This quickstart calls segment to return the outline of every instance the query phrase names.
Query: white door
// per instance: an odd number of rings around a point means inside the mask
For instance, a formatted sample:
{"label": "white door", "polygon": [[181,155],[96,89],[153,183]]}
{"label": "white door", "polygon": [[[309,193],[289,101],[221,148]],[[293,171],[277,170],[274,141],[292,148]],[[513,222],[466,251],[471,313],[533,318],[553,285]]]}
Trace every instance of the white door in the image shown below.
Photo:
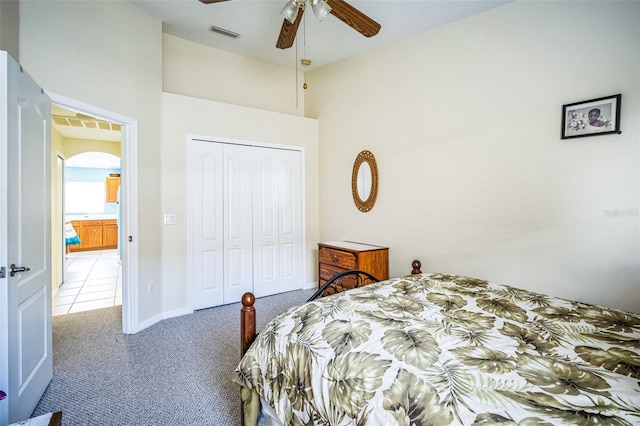
{"label": "white door", "polygon": [[252,291],[259,297],[302,288],[302,255],[303,249],[301,173],[302,163],[300,151],[197,140],[191,140],[189,159],[189,235],[190,247],[189,272],[194,310],[231,303],[237,303],[245,292]]}
{"label": "white door", "polygon": [[190,266],[191,284],[193,291],[193,309],[201,309],[223,304],[224,284],[224,257],[223,246],[224,242],[223,225],[223,145],[199,141],[193,141],[190,145],[189,172],[189,185],[191,238],[190,257]]}
{"label": "white door", "polygon": [[[0,267],[6,267],[6,278],[0,278],[0,343],[0,386],[9,396],[0,403],[0,423],[13,422],[29,417],[44,392],[52,377],[51,282],[51,206],[50,101],[43,91],[6,52],[0,52],[0,130],[0,158],[5,159],[0,164],[0,179],[2,187],[0,199]],[[11,276],[11,264],[16,272]]]}
{"label": "white door", "polygon": [[301,187],[301,153],[297,151],[265,148],[256,148],[254,152],[254,182],[253,186],[254,226],[253,246],[254,254],[254,293],[256,298],[301,288],[302,278],[302,222]]}
{"label": "white door", "polygon": [[223,303],[227,304],[239,301],[244,293],[253,289],[252,281],[253,255],[252,236],[252,181],[253,167],[251,155],[252,147],[239,145],[225,144],[223,148],[224,156],[224,196],[223,200],[224,210],[224,290]]}

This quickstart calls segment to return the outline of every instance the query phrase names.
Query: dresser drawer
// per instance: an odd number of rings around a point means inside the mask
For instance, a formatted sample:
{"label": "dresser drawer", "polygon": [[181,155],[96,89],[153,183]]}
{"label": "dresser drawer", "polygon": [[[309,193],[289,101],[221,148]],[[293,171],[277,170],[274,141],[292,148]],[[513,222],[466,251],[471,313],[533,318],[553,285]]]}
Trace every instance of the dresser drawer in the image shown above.
{"label": "dresser drawer", "polygon": [[346,269],[356,269],[356,257],[353,253],[333,249],[329,248],[321,248],[319,251],[319,262],[322,264],[338,266],[338,267]]}
{"label": "dresser drawer", "polygon": [[[328,265],[320,265],[320,273],[319,286],[324,285],[327,281],[335,276],[335,275],[346,271],[347,270]],[[340,280],[340,287],[345,290],[354,288],[356,280],[354,276],[348,276],[344,277]]]}
{"label": "dresser drawer", "polygon": [[335,275],[342,272],[346,271],[346,269],[341,268],[330,265],[325,264],[321,264],[319,269],[320,281],[325,282],[331,278]]}

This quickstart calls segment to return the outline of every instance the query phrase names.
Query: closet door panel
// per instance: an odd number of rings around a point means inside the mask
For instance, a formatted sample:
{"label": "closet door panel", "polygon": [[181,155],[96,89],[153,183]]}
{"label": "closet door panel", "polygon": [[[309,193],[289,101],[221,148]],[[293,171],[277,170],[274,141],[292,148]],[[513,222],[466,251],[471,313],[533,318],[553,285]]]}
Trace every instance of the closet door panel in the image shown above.
{"label": "closet door panel", "polygon": [[255,266],[256,275],[260,274],[259,275],[262,282],[266,282],[273,283],[277,277],[277,261],[277,248],[274,244],[263,245],[260,255],[262,260],[259,264]]}
{"label": "closet door panel", "polygon": [[253,260],[252,250],[253,246],[252,213],[252,172],[251,147],[228,144],[224,144],[224,265],[224,303],[234,303],[240,300],[244,292],[253,290],[252,280]]}
{"label": "closet door panel", "polygon": [[296,206],[292,204],[301,202],[301,187],[299,182],[301,178],[300,153],[296,151],[270,149],[264,148],[257,152],[258,158],[255,163],[260,171],[254,179],[254,206],[258,206],[254,211],[254,255],[257,259],[254,272],[254,293],[259,297],[302,288],[301,221],[301,205]]}
{"label": "closet door panel", "polygon": [[[217,306],[222,304],[222,293],[223,289],[222,284],[222,250],[201,251],[200,265],[201,293],[196,300],[197,309],[206,308],[212,306]],[[211,297],[202,298],[203,295],[210,295]]]}
{"label": "closet door panel", "polygon": [[281,291],[288,291],[301,288],[302,282],[302,220],[301,155],[300,151],[281,151],[281,156],[279,160],[279,192],[280,196],[279,235],[280,268],[281,272],[280,283]]}
{"label": "closet door panel", "polygon": [[298,262],[296,250],[299,250],[299,244],[291,243],[285,243],[281,245],[282,256],[280,257],[283,259],[282,263],[281,274],[283,278],[290,278],[295,276],[296,274]]}
{"label": "closet door panel", "polygon": [[[251,285],[251,282],[242,281],[245,274],[243,274],[243,269],[247,267],[246,261],[243,265],[243,249],[239,248],[225,250],[227,254],[226,273],[225,292],[225,296],[232,291],[233,293],[240,292],[251,291],[247,288],[247,284]],[[234,299],[230,301],[225,300],[225,303],[234,303],[241,299]]]}
{"label": "closet door panel", "polygon": [[278,230],[279,203],[278,186],[278,150],[263,148],[255,148],[253,161],[256,172],[253,181],[254,227],[254,294],[258,297],[272,294],[269,290],[277,287],[277,280],[280,276],[279,265]]}
{"label": "closet door panel", "polygon": [[193,304],[195,310],[223,304],[223,229],[222,225],[223,211],[223,157],[222,145],[208,142],[194,141],[191,146],[189,178],[190,184],[189,192],[191,203],[191,264],[190,268],[193,293]]}

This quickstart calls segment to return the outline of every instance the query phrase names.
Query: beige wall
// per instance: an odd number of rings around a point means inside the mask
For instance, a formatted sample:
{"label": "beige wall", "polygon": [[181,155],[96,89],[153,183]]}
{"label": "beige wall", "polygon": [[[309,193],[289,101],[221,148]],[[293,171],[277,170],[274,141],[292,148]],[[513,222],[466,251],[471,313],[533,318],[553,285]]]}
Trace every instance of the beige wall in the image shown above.
{"label": "beige wall", "polygon": [[109,141],[89,140],[70,138],[64,138],[64,151],[65,157],[68,159],[77,154],[91,152],[101,152],[113,155],[120,158],[121,156],[121,141]]}
{"label": "beige wall", "polygon": [[318,200],[318,159],[317,120],[306,118],[165,93],[162,99],[163,106],[161,155],[163,171],[160,188],[162,200],[162,212],[176,214],[177,224],[162,227],[162,259],[161,263],[162,277],[163,312],[169,316],[180,314],[187,308],[189,290],[187,286],[187,220],[188,216],[187,191],[187,134],[216,138],[231,139],[279,145],[292,145],[304,148],[306,247],[306,283],[316,281],[316,263],[315,250],[319,235]]}
{"label": "beige wall", "polygon": [[[179,227],[168,230],[162,227],[162,211],[177,211],[181,218],[186,208],[184,196],[184,162],[176,162],[172,155],[184,159],[184,132],[200,132],[207,135],[305,146],[308,161],[306,165],[307,227],[307,238],[312,246],[318,239],[317,131],[315,121],[301,118],[303,108],[302,91],[296,92],[294,71],[252,60],[162,34],[161,23],[128,2],[58,1],[21,1],[20,20],[20,63],[40,85],[50,92],[124,116],[138,120],[138,177],[139,215],[138,219],[139,271],[137,283],[139,298],[138,315],[140,324],[149,325],[163,316],[163,310],[175,311],[185,308],[186,288],[174,285],[179,278],[184,284],[184,240],[176,247],[172,232]],[[164,95],[169,101],[165,113],[175,107],[178,98],[182,106],[197,109],[176,111],[177,116],[199,117],[205,125],[192,126],[193,118],[175,127],[162,122],[161,111],[163,101],[163,69],[166,91],[196,97],[192,99]],[[65,155],[74,155],[73,142],[65,143]],[[246,122],[258,120],[262,128],[247,129]],[[215,112],[225,119],[215,120],[199,111]],[[148,281],[154,281],[159,291],[148,294]],[[172,130],[172,136],[161,136],[161,130]],[[230,104],[244,105],[265,110],[237,107]],[[278,123],[282,126],[275,130],[270,123]],[[289,134],[289,127],[301,128]],[[228,106],[203,99],[225,102]]]}
{"label": "beige wall", "polygon": [[[392,276],[405,274],[413,257],[423,260],[425,269],[466,274],[558,295],[638,311],[640,304],[638,292],[640,243],[638,215],[612,216],[606,213],[617,210],[637,212],[639,188],[640,86],[638,2],[608,2],[606,8],[590,8],[586,2],[517,2],[307,74],[309,89],[305,91],[307,115],[318,119],[320,141],[306,140],[307,279],[315,279],[313,250],[317,241],[344,238],[390,246]],[[82,1],[22,1],[20,13],[20,60],[25,69],[46,90],[138,120],[139,134],[139,315],[140,322],[183,308],[185,302],[184,273],[186,238],[180,229],[161,226],[162,212],[174,212],[184,218],[185,133],[299,145],[285,133],[246,125],[254,119],[294,124],[292,117],[229,104],[300,115],[300,107],[271,95],[265,81],[258,100],[245,90],[248,77],[234,78],[247,64],[241,59],[170,37],[162,37],[161,23],[127,2]],[[561,105],[565,103],[622,92],[622,134],[564,141],[559,139]],[[370,149],[377,156],[380,178],[378,202],[370,213],[360,213],[352,203],[349,185],[353,160],[361,149]],[[224,67],[222,78],[211,79],[199,70],[182,69],[181,64],[199,65]],[[281,68],[276,79],[279,95],[289,76]],[[148,295],[147,282],[154,280],[162,290]],[[208,100],[162,93],[164,64],[166,91]],[[167,124],[172,114],[181,117],[181,124]],[[284,98],[295,97],[295,86]]]}
{"label": "beige wall", "polygon": [[[640,133],[640,2],[607,2],[605,7],[593,7],[591,2],[537,2],[519,1],[347,60],[307,73],[306,105],[308,116],[319,118],[320,148],[320,236],[322,240],[346,239],[390,246],[390,275],[408,274],[412,258],[423,261],[423,270],[465,274],[563,297],[640,312],[639,157]],[[622,134],[560,140],[562,104],[622,93]],[[377,157],[380,183],[377,203],[370,213],[360,213],[351,201],[350,178],[354,158],[363,149],[371,150]],[[623,216],[614,216],[616,210],[626,212]]]}
{"label": "beige wall", "polygon": [[139,299],[138,316],[141,323],[161,315],[161,296],[158,292],[149,294],[146,290],[148,281],[161,282],[159,263],[161,252],[159,209],[160,201],[158,186],[160,179],[159,127],[162,85],[162,42],[161,23],[129,2],[57,1],[34,1],[20,2],[20,61],[25,70],[46,90],[138,121],[138,188],[139,204],[138,235],[134,235],[139,248],[138,281],[130,284],[138,286]]}
{"label": "beige wall", "polygon": [[[202,45],[169,35],[163,35],[163,83],[165,92],[212,100],[232,104],[302,116],[304,112],[304,89],[296,90],[296,71],[236,54]],[[300,72],[299,85],[302,85],[302,72]]]}
{"label": "beige wall", "polygon": [[51,264],[52,280],[52,294],[54,297],[58,290],[58,278],[59,266],[61,259],[59,244],[64,236],[60,228],[63,219],[58,213],[58,204],[56,194],[63,189],[58,187],[57,180],[58,167],[57,166],[57,157],[59,153],[64,154],[64,139],[55,128],[51,125],[51,201],[52,205],[51,216],[51,246],[52,260]]}

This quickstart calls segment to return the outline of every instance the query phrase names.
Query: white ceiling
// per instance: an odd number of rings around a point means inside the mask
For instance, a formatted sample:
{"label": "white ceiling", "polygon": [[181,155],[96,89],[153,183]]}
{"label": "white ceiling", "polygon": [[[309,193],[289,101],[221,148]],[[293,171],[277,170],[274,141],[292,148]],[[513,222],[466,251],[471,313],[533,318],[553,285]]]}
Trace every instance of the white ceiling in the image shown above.
{"label": "white ceiling", "polygon": [[[467,17],[504,4],[513,0],[355,0],[347,2],[380,24],[382,29],[375,37],[366,38],[332,15],[319,22],[310,8],[306,10],[293,47],[283,50],[275,47],[283,20],[280,12],[287,0],[234,0],[206,5],[197,0],[128,0],[163,22],[163,32],[195,42],[289,68],[297,67],[306,71],[355,55],[413,34],[426,31]],[[87,121],[83,113],[83,126],[61,125],[55,122],[55,117],[77,117],[79,113],[54,106],[53,111],[53,124],[63,137],[120,142],[120,131],[82,128]],[[207,30],[212,24],[241,34],[239,38],[233,39]],[[311,59],[312,65],[303,67],[297,62],[302,58]],[[101,159],[87,158],[88,165],[103,164]]]}
{"label": "white ceiling", "polygon": [[[197,0],[129,0],[163,22],[163,32],[206,45],[286,67],[295,68],[303,57],[311,60],[312,64],[303,70],[310,70],[352,56],[410,35],[441,26],[507,3],[511,0],[356,0],[347,2],[382,25],[380,32],[374,37],[366,38],[332,15],[319,23],[309,6],[306,10],[296,38],[298,54],[296,58],[296,43],[292,48],[283,50],[275,47],[283,20],[280,12],[287,0],[235,0],[206,5]],[[233,39],[207,30],[212,24],[241,34],[239,38]]]}

